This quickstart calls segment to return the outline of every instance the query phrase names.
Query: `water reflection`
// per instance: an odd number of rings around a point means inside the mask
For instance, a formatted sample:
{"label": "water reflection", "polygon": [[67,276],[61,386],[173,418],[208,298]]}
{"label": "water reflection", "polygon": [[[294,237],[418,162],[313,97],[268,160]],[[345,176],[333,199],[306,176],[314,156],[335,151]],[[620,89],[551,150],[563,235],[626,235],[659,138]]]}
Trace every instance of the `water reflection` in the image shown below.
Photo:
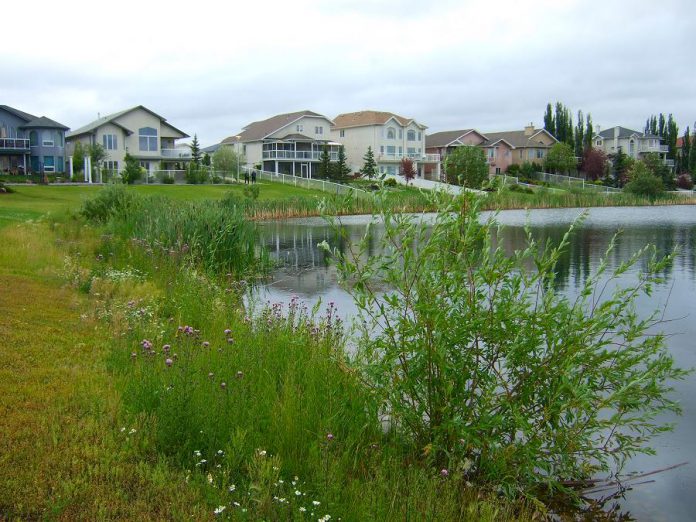
{"label": "water reflection", "polygon": [[[694,344],[696,335],[696,206],[673,206],[669,207],[592,209],[572,238],[567,250],[559,260],[555,286],[570,297],[574,296],[596,269],[616,232],[622,230],[608,259],[609,269],[617,267],[646,244],[654,244],[659,258],[678,249],[673,265],[663,272],[667,282],[657,286],[651,297],[643,296],[637,302],[639,314],[648,314],[657,307],[664,307],[666,319],[679,319],[664,325],[670,335],[669,346],[680,367],[696,367]],[[326,254],[316,246],[324,240],[341,251],[360,239],[370,218],[357,217],[342,219],[346,239],[337,236],[322,219],[309,219],[263,224],[262,237],[271,255],[280,265],[271,282],[259,291],[263,299],[288,301],[295,293],[312,306],[318,299],[335,302],[343,319],[354,316],[356,309],[350,296],[339,287],[335,266],[327,263]],[[696,478],[696,461],[689,465],[654,477],[656,483],[638,486],[619,504],[640,520],[693,520],[696,516],[696,497],[692,491]],[[685,415],[678,419],[663,417],[664,422],[678,422],[675,431],[661,436],[654,445],[658,456],[638,456],[632,460],[626,471],[649,471],[696,458],[696,378],[692,376],[685,381],[675,384],[675,397],[681,401]],[[495,219],[505,227],[498,237],[499,244],[509,253],[524,246],[526,237],[524,226],[529,221],[534,238],[541,242],[559,242],[569,226],[582,212],[572,209],[568,210],[508,211],[499,213]],[[637,277],[637,270],[647,266],[648,258],[642,258],[635,269],[622,275],[622,282],[628,283]],[[368,255],[379,255],[376,236],[371,239]],[[375,225],[375,233],[380,234],[380,225]]]}

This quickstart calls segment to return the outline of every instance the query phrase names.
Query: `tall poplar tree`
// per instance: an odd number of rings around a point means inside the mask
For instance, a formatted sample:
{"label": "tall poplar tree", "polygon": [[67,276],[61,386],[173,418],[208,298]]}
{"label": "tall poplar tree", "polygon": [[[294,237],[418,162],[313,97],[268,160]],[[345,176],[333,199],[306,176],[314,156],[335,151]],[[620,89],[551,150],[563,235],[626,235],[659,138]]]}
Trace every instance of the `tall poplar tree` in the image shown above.
{"label": "tall poplar tree", "polygon": [[693,174],[691,170],[690,160],[692,144],[690,134],[690,129],[688,125],[682,139],[682,143],[680,159],[680,164],[677,173],[685,171],[689,171]]}
{"label": "tall poplar tree", "polygon": [[576,129],[575,128],[574,145],[575,155],[578,157],[582,157],[584,151],[585,131],[584,120],[582,110],[578,110],[578,119]]}
{"label": "tall poplar tree", "polygon": [[592,147],[594,134],[592,119],[590,114],[588,114],[586,120],[586,126],[584,146],[584,150],[588,150]]}
{"label": "tall poplar tree", "polygon": [[555,136],[556,129],[555,124],[555,120],[553,115],[553,111],[552,104],[548,102],[544,116],[544,129],[548,132]]}

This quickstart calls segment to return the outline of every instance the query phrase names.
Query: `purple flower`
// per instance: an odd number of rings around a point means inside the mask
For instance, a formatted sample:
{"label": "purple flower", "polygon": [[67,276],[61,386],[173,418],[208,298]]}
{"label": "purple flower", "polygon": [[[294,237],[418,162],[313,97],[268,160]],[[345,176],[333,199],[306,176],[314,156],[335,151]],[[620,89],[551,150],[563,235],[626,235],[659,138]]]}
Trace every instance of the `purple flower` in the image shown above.
{"label": "purple flower", "polygon": [[169,353],[170,349],[171,348],[169,344],[164,344],[162,350],[163,348],[163,352],[168,353]]}
{"label": "purple flower", "polygon": [[327,439],[328,441],[332,441],[334,439],[334,435],[332,433],[328,433],[327,435]]}
{"label": "purple flower", "polygon": [[447,477],[449,474],[448,469],[444,468],[440,471],[440,475],[443,477]]}
{"label": "purple flower", "polygon": [[171,367],[173,363],[173,360],[171,358],[167,358],[166,360],[165,358],[165,363],[167,367]]}
{"label": "purple flower", "polygon": [[144,350],[149,350],[152,348],[152,344],[149,340],[145,339],[144,339],[141,344]]}
{"label": "purple flower", "polygon": [[232,332],[231,329],[227,328],[229,329],[225,329],[224,332],[225,336],[229,336],[231,333]]}

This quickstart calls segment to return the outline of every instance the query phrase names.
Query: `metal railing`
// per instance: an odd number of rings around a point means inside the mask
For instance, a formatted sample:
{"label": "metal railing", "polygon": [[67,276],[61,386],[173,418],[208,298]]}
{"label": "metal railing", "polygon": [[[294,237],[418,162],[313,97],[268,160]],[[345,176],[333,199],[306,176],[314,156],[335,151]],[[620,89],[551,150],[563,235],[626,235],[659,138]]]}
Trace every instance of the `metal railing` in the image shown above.
{"label": "metal railing", "polygon": [[[302,160],[313,160],[318,161],[321,159],[322,151],[305,151],[283,150],[264,150],[262,153],[262,159],[279,159]],[[338,161],[338,152],[329,152],[330,161]]]}
{"label": "metal railing", "polygon": [[377,159],[380,161],[399,161],[405,158],[423,162],[440,162],[440,154],[404,153],[380,153]]}
{"label": "metal railing", "polygon": [[23,138],[0,138],[0,149],[19,150],[30,150],[30,140]]}
{"label": "metal railing", "polygon": [[256,170],[250,167],[245,166],[241,169],[251,176],[252,171],[256,171],[257,179],[262,179],[278,183],[287,184],[304,188],[311,189],[320,190],[324,192],[340,195],[346,195],[351,194],[357,197],[363,197],[369,194],[367,191],[351,186],[320,179],[309,178],[294,176],[288,174],[278,173],[260,170]]}
{"label": "metal railing", "polygon": [[182,159],[191,159],[192,155],[191,151],[186,149],[176,148],[172,149],[166,148],[161,148],[161,155],[163,158]]}
{"label": "metal railing", "polygon": [[553,183],[559,185],[566,185],[569,187],[581,188],[579,189],[596,192],[621,192],[621,189],[599,185],[590,182],[583,178],[540,172],[536,172],[533,177],[539,181]]}

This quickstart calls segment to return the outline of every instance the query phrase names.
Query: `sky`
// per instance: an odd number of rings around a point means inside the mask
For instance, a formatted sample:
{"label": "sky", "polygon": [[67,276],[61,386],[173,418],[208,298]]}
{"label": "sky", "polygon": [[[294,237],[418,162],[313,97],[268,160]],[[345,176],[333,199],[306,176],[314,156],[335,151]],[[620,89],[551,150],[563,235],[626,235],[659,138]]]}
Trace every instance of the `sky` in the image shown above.
{"label": "sky", "polygon": [[0,62],[0,103],[40,116],[45,115],[74,129],[104,115],[142,104],[208,146],[237,133],[248,123],[283,113],[309,109],[331,118],[341,113],[370,109],[388,111],[414,119],[429,127],[428,132],[468,128],[488,132],[521,129],[530,122],[541,128],[546,103],[560,101],[574,112],[590,113],[601,129],[620,125],[642,131],[648,115],[673,112],[681,133],[696,120],[696,1],[692,0],[548,0],[491,2],[463,0],[315,0],[227,2],[193,1],[45,2],[2,2],[2,19],[16,22],[2,24]]}

